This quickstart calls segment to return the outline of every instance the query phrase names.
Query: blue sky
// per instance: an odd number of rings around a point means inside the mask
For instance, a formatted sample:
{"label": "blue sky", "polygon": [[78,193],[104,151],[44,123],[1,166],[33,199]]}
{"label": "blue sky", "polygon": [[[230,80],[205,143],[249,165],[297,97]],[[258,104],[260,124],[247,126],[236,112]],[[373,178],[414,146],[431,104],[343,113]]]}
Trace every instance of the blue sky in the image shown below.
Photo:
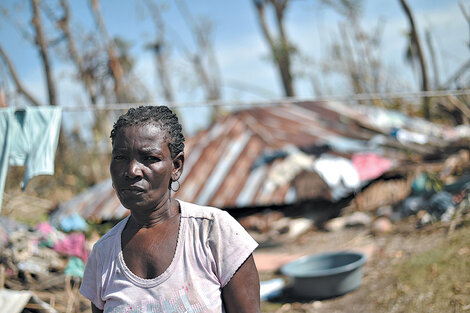
{"label": "blue sky", "polygon": [[[282,88],[275,69],[267,59],[269,53],[261,32],[251,0],[223,1],[213,0],[187,1],[187,5],[196,19],[203,18],[210,20],[213,26],[213,44],[220,67],[223,85],[223,100],[228,101],[265,101],[282,97]],[[437,48],[443,78],[448,77],[469,58],[469,29],[456,0],[408,0],[415,15],[419,31],[430,30]],[[133,44],[132,52],[137,61],[136,73],[152,93],[156,102],[163,100],[156,87],[153,56],[144,46],[155,37],[154,28],[142,0],[130,1],[101,0],[102,10],[107,27],[111,35],[119,35]],[[409,27],[398,0],[366,0],[361,24],[366,29],[372,29],[380,21],[384,23],[383,38],[381,47],[382,59],[390,74],[396,76],[401,85],[397,86],[398,91],[417,91],[419,87],[409,67],[404,62],[405,40],[403,34]],[[286,27],[290,39],[303,54],[311,56],[318,62],[328,57],[326,48],[337,33],[339,17],[335,12],[319,4],[318,0],[298,0],[291,3],[286,18]],[[9,8],[11,19],[0,19],[0,42],[12,60],[26,88],[45,103],[46,89],[37,51],[12,24],[17,23],[26,25],[30,19],[29,0],[3,0],[1,6]],[[171,1],[167,1],[167,9],[163,12],[174,53],[174,71],[180,71],[186,64],[176,52],[181,41],[190,47],[192,41],[187,28]],[[60,81],[58,93],[60,105],[86,104],[82,88],[71,78],[69,65],[54,58],[54,75]],[[208,108],[191,108],[182,111],[185,127],[190,134],[207,124]],[[92,24],[88,1],[70,1],[72,8],[72,21],[77,27],[90,28]],[[180,83],[176,85],[178,102],[195,102],[200,103],[204,100],[200,91]],[[334,77],[319,77],[328,95],[346,95],[351,93]],[[302,98],[315,97],[308,79],[298,79],[295,86],[298,96]],[[232,87],[248,84],[255,92]],[[22,4],[23,9],[18,11],[13,8]],[[470,10],[470,1],[462,1]]]}

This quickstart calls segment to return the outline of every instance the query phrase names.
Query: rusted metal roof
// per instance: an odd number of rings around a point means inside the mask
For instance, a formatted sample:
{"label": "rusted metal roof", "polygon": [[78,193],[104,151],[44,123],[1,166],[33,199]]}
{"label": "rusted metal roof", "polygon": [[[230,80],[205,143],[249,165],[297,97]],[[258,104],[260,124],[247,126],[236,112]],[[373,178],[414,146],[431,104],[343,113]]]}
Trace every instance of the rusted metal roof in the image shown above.
{"label": "rusted metal roof", "polygon": [[370,139],[375,133],[362,128],[352,120],[342,120],[342,115],[328,107],[328,102],[310,102],[254,108],[237,112],[219,121],[205,132],[190,140],[186,154],[186,160],[180,188],[175,197],[199,204],[220,207],[245,207],[287,204],[296,201],[296,192],[289,182],[274,185],[269,177],[277,163],[282,162],[282,157],[271,162],[265,162],[254,168],[253,165],[268,153],[296,148],[318,146],[327,143],[328,139],[346,136],[355,139]]}
{"label": "rusted metal roof", "polygon": [[59,225],[61,220],[65,217],[73,215],[75,213],[88,220],[97,222],[109,220],[115,220],[120,219],[128,214],[128,210],[122,206],[112,186],[111,178],[109,178],[97,184],[68,201],[58,205],[58,208],[50,216],[52,224]]}
{"label": "rusted metal roof", "polygon": [[[174,196],[181,200],[223,208],[265,206],[294,203],[298,199],[291,168],[283,168],[286,157],[294,151],[330,144],[341,153],[352,145],[364,150],[368,149],[368,142],[375,136],[389,133],[390,127],[382,127],[376,123],[374,112],[360,107],[353,108],[342,103],[330,102],[297,102],[297,103],[273,105],[241,110],[222,118],[206,130],[189,139],[186,144],[184,171],[180,180],[181,188]],[[57,217],[77,212],[86,219],[103,220],[122,218],[128,212],[120,204],[108,179],[69,201],[60,205]],[[309,155],[305,154],[294,162],[308,162]]]}

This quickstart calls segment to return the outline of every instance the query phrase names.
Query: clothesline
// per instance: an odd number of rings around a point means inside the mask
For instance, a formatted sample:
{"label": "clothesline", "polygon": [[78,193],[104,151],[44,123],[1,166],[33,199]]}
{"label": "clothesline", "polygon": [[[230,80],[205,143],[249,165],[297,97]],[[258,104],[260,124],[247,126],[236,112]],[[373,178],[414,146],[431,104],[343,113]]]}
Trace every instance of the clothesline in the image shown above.
{"label": "clothesline", "polygon": [[26,185],[31,178],[40,175],[53,175],[55,154],[57,148],[62,117],[61,108],[49,106],[45,107],[34,107],[18,111],[13,108],[7,108],[0,111],[0,133],[4,135],[0,137],[0,213],[3,194],[8,169],[10,165],[19,166],[25,166],[25,170],[21,186],[24,191]]}
{"label": "clothesline", "polygon": [[256,107],[275,106],[283,104],[289,104],[294,102],[307,101],[339,101],[351,103],[351,102],[379,100],[408,99],[430,97],[459,96],[470,96],[470,88],[463,90],[454,90],[434,91],[407,93],[394,93],[372,94],[359,94],[344,96],[326,96],[314,98],[305,98],[295,97],[258,101],[224,101],[220,100],[212,101],[186,102],[147,102],[125,103],[112,103],[101,105],[91,106],[93,105],[65,106],[61,106],[62,110],[67,112],[80,111],[119,110],[124,110],[132,107],[136,107],[142,105],[166,105],[173,108],[216,107],[234,107],[238,108],[251,107]]}

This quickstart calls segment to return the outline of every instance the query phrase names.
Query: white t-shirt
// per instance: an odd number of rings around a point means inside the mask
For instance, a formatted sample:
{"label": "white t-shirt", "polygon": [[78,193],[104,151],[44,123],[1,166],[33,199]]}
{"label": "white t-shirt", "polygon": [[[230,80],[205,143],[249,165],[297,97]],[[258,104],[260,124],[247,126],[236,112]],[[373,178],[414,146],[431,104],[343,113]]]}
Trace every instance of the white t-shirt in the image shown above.
{"label": "white t-shirt", "polygon": [[114,227],[95,244],[87,263],[80,291],[82,295],[89,299],[98,308],[110,313],[172,312],[224,312],[221,294],[221,290],[230,280],[237,270],[256,248],[257,244],[236,220],[226,212],[216,208],[200,206],[178,200],[181,208],[181,217],[175,254],[171,263],[164,273],[154,279],[143,279],[132,273],[125,264],[121,248],[121,234],[129,218],[125,218]]}

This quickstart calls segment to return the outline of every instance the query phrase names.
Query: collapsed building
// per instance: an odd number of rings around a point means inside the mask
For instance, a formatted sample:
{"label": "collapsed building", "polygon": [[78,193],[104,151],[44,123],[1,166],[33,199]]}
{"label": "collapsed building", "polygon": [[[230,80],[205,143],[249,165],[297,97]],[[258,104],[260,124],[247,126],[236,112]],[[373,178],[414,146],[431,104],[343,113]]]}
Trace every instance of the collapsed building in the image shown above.
{"label": "collapsed building", "polygon": [[[454,127],[440,125],[396,111],[382,108],[334,101],[296,101],[238,110],[214,122],[212,126],[190,138],[186,141],[184,170],[180,182],[181,188],[173,195],[178,199],[202,205],[215,206],[227,210],[236,217],[240,218],[265,210],[280,210],[289,215],[296,215],[317,212],[309,215],[319,224],[332,217],[354,211],[373,211],[385,205],[395,206],[410,196],[417,178],[424,179],[436,178],[443,184],[456,183],[455,173],[465,182],[465,171],[469,166],[469,150],[470,128],[467,124]],[[61,204],[51,217],[56,224],[76,213],[89,221],[117,220],[129,213],[120,205],[109,178],[67,202]]]}

